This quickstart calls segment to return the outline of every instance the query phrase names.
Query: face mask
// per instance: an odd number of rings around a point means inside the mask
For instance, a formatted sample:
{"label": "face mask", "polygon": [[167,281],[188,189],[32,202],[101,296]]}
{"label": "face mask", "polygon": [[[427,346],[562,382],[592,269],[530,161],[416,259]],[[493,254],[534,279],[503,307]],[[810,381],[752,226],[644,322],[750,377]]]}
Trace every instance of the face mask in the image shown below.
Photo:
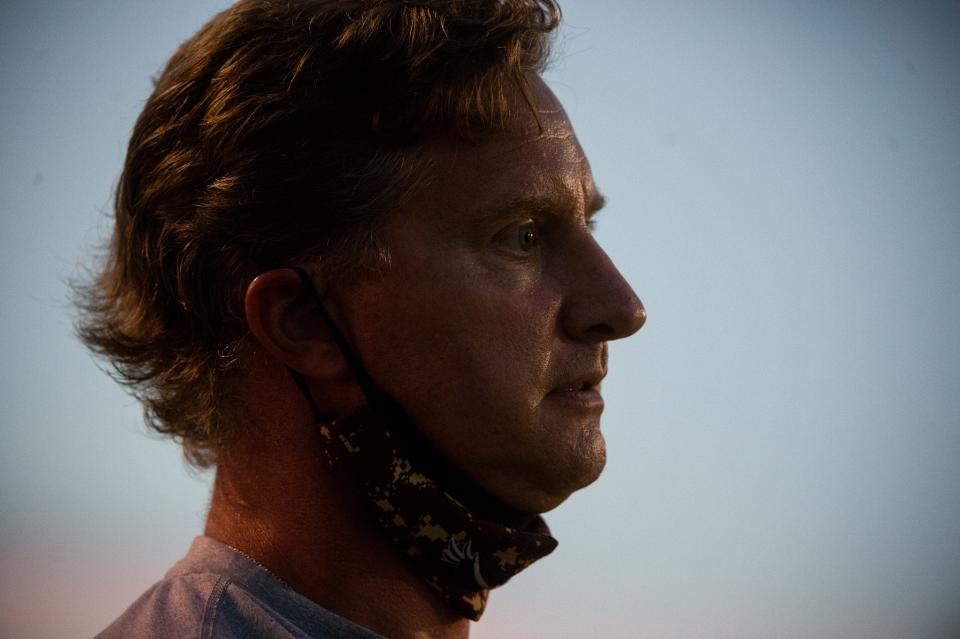
{"label": "face mask", "polygon": [[336,477],[343,478],[367,506],[370,516],[445,603],[462,616],[477,621],[484,610],[490,589],[501,585],[530,564],[552,552],[557,545],[542,517],[510,510],[473,483],[452,465],[427,441],[396,402],[373,383],[326,309],[309,276],[300,268],[293,268],[315,299],[336,342],[368,401],[351,415],[334,420],[319,411],[303,376],[294,370],[289,371],[312,409],[325,445],[324,454]]}

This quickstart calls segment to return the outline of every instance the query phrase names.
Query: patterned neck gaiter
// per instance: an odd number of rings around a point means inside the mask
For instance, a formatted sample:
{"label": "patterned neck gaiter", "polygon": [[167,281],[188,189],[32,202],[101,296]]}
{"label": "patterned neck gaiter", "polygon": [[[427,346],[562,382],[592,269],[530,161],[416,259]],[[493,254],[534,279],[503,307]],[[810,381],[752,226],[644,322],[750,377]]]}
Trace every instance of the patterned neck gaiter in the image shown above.
{"label": "patterned neck gaiter", "polygon": [[463,617],[478,621],[485,608],[489,589],[500,586],[533,562],[550,553],[557,544],[540,516],[521,517],[503,512],[502,516],[511,520],[509,525],[488,510],[482,514],[467,507],[466,495],[476,490],[460,490],[456,498],[447,488],[453,483],[460,483],[426,459],[425,449],[395,422],[387,424],[370,406],[365,406],[348,417],[319,427],[327,445],[323,451],[337,475],[350,477],[378,523],[416,570],[450,607]]}
{"label": "patterned neck gaiter", "polygon": [[368,400],[366,404],[349,416],[335,420],[321,414],[303,377],[295,371],[289,371],[312,409],[325,444],[323,452],[335,475],[345,481],[367,505],[369,513],[420,575],[449,607],[462,616],[477,621],[484,611],[489,590],[503,584],[527,566],[553,551],[557,545],[542,517],[509,510],[459,472],[427,441],[397,403],[372,382],[323,304],[307,273],[294,268],[318,302],[326,321]]}

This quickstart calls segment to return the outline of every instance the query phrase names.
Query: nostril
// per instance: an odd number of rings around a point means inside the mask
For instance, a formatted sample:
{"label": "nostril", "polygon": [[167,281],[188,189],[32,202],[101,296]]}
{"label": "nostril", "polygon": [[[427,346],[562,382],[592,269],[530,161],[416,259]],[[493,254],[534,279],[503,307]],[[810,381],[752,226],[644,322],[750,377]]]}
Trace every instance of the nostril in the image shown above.
{"label": "nostril", "polygon": [[588,333],[600,338],[607,339],[613,337],[616,333],[615,329],[611,326],[607,324],[596,324],[589,329]]}

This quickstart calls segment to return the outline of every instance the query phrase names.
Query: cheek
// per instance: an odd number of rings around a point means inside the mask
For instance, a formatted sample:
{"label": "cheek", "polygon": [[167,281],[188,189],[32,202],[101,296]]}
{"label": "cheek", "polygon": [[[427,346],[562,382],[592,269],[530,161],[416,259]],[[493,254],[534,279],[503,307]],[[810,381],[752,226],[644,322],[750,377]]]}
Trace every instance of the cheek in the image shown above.
{"label": "cheek", "polygon": [[547,369],[556,332],[556,315],[559,303],[543,293],[543,288],[529,278],[484,277],[477,269],[464,268],[441,270],[424,263],[421,268],[392,272],[389,277],[366,290],[362,301],[363,315],[357,317],[357,347],[371,374],[413,413],[432,413],[470,410],[483,413],[488,420],[496,410],[530,410],[546,390]]}
{"label": "cheek", "polygon": [[[359,354],[375,380],[397,399],[424,434],[444,456],[492,493],[521,509],[540,510],[551,508],[570,492],[593,481],[603,466],[604,446],[596,424],[574,424],[542,409],[541,402],[553,383],[562,348],[557,320],[560,303],[542,281],[528,287],[462,274],[436,273],[431,277],[417,272],[403,281],[391,278],[370,286],[359,299],[359,313],[354,319]],[[523,490],[550,495],[553,502],[526,502]]]}
{"label": "cheek", "polygon": [[458,396],[465,402],[475,403],[479,400],[493,404],[513,402],[541,387],[549,357],[549,334],[540,318],[512,300],[483,295],[474,290],[471,296],[459,295],[456,302],[435,305],[426,313],[409,314],[411,331],[406,332],[404,361],[395,364],[417,371],[421,391],[444,390]]}

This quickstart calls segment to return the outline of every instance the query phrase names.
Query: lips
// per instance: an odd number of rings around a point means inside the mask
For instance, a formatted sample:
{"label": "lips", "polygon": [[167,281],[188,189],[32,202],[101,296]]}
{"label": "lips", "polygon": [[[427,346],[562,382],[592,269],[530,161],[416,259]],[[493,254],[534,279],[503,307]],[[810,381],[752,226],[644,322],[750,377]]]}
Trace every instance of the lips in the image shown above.
{"label": "lips", "polygon": [[588,382],[583,382],[577,386],[573,386],[563,387],[555,389],[551,392],[572,392],[583,391],[591,389],[596,385]]}
{"label": "lips", "polygon": [[602,410],[604,404],[600,389],[600,384],[606,373],[606,370],[593,370],[585,372],[568,375],[547,394],[547,399],[555,402],[559,402],[568,407],[586,411]]}
{"label": "lips", "polygon": [[571,373],[563,376],[562,381],[555,385],[550,394],[557,393],[582,392],[592,390],[599,391],[599,387],[601,382],[606,375],[606,371],[602,369],[596,369],[578,373]]}
{"label": "lips", "polygon": [[592,414],[599,414],[604,409],[604,401],[598,387],[590,387],[583,390],[559,389],[550,392],[545,399],[546,403],[562,409],[565,412]]}

